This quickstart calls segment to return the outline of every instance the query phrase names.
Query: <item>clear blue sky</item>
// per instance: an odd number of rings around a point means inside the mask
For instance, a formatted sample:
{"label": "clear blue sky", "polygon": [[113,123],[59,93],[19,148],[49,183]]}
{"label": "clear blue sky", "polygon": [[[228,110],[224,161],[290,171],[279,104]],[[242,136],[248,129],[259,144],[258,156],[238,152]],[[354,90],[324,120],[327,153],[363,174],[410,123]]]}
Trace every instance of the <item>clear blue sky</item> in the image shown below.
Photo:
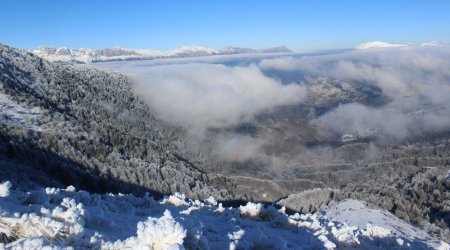
{"label": "clear blue sky", "polygon": [[377,40],[400,43],[419,43],[431,40],[450,42],[450,0],[429,0],[415,1],[396,0],[386,1],[380,0],[340,1],[334,0],[286,1],[244,0],[202,1],[186,0],[174,1],[170,0],[152,1],[78,0],[65,1],[59,0],[0,0],[0,42],[24,49],[33,49],[40,45],[65,46],[74,48],[85,47],[96,49],[113,46],[136,48],[170,49],[184,45],[204,45],[216,48],[228,45],[257,48],[285,45],[294,49],[323,49],[350,48],[362,42]]}

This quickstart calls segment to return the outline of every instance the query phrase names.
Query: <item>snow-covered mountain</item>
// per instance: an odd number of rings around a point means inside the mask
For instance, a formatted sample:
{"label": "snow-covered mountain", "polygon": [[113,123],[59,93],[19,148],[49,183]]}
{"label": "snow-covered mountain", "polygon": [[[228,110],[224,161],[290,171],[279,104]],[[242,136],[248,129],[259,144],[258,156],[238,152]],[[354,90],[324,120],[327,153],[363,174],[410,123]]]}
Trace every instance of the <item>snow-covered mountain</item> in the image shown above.
{"label": "snow-covered mountain", "polygon": [[269,48],[257,50],[258,49],[243,48],[237,47],[227,46],[218,50],[218,54],[236,54],[255,53],[285,53],[294,52],[285,46],[282,46]]}
{"label": "snow-covered mountain", "polygon": [[228,46],[217,50],[206,46],[182,46],[182,47],[170,50],[160,51],[162,50],[138,49],[130,49],[117,47],[95,50],[84,48],[76,49],[72,49],[64,47],[59,48],[47,47],[40,47],[32,52],[41,57],[50,61],[67,61],[79,63],[104,62],[107,61],[117,61],[146,60],[160,58],[198,57],[203,56],[229,54],[258,53],[284,53],[293,52],[285,46],[256,50],[256,49],[233,47]]}
{"label": "snow-covered mountain", "polygon": [[[206,153],[189,151],[186,131],[159,118],[134,90],[134,82],[127,75],[97,70],[91,65],[78,65],[47,61],[31,53],[0,44],[0,182],[7,181],[0,185],[0,244],[8,249],[34,249],[49,246],[54,248],[97,249],[143,248],[153,244],[153,249],[172,247],[192,249],[325,249],[342,248],[423,249],[436,248],[449,249],[447,245],[436,238],[448,241],[448,221],[447,204],[450,185],[448,159],[450,148],[447,137],[437,142],[376,149],[382,155],[362,165],[307,166],[288,173],[292,179],[266,179],[255,170],[250,177],[212,172],[217,166]],[[327,108],[349,101],[365,102],[378,96],[377,90],[341,80],[319,77],[309,84],[309,107]],[[263,136],[277,130],[270,139],[294,135],[312,134],[310,129],[298,129],[297,116],[301,107],[295,106],[282,109],[247,125],[264,128]],[[365,145],[355,137],[351,144],[347,139],[335,152],[346,157],[358,154]],[[98,57],[133,56],[142,52],[123,49],[109,49],[98,52]],[[62,57],[72,55],[69,48],[54,49],[48,48],[48,52]],[[266,207],[253,201],[276,203],[278,208]],[[359,201],[364,201],[380,209],[370,209]],[[283,152],[292,145],[283,139]],[[80,54],[88,55],[94,51],[82,48]],[[300,215],[287,214],[281,207],[286,207],[286,211],[304,213]],[[223,202],[222,206],[212,200],[211,196]],[[306,172],[317,166],[321,168],[316,172]],[[398,218],[421,226],[416,228]],[[69,184],[88,191],[77,191]],[[111,195],[118,192],[136,195]],[[158,198],[170,194],[163,201]],[[191,48],[195,52],[204,48]],[[150,191],[153,196],[143,194]]]}

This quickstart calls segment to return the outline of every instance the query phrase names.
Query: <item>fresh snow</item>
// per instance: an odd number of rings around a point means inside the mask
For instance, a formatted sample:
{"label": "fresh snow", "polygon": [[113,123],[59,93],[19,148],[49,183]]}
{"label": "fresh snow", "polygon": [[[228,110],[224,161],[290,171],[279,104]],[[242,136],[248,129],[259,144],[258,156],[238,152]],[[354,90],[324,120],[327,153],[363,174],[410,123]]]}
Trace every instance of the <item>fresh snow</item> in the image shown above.
{"label": "fresh snow", "polygon": [[0,123],[9,126],[18,126],[38,131],[42,131],[40,127],[35,125],[35,123],[38,119],[41,113],[41,109],[38,107],[28,107],[22,104],[20,104],[10,98],[10,96],[5,94],[1,92],[2,89],[0,88]]}
{"label": "fresh snow", "polygon": [[[394,235],[400,238],[415,238],[424,241],[430,238],[428,234],[418,228],[413,226],[398,218],[389,212],[376,209],[367,208],[362,202],[355,200],[347,200],[331,208],[327,208],[326,215],[330,220],[337,222],[358,227],[366,226],[366,230],[361,232],[364,235],[368,235],[385,237],[389,235]],[[359,216],[354,216],[356,211]]]}
{"label": "fresh snow", "polygon": [[12,185],[9,181],[7,181],[0,184],[0,197],[8,197],[10,193],[10,189]]}
{"label": "fresh snow", "polygon": [[13,249],[201,249],[334,249],[338,248],[387,249],[449,249],[449,245],[432,237],[423,231],[408,224],[383,211],[369,208],[359,201],[349,200],[316,214],[301,214],[287,215],[285,210],[250,202],[237,208],[225,207],[216,201],[212,197],[204,201],[190,200],[178,193],[158,201],[147,195],[141,197],[119,194],[93,194],[83,191],[77,191],[71,186],[65,189],[49,188],[27,192],[11,189],[11,185],[5,181],[0,187],[3,198],[0,198],[0,234],[6,244],[1,243],[0,248]]}

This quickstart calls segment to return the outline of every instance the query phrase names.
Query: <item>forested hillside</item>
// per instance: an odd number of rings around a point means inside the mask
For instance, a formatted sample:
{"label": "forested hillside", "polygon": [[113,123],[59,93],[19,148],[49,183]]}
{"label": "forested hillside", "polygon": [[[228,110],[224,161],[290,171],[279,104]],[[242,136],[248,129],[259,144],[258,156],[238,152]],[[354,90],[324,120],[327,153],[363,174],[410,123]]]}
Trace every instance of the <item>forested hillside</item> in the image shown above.
{"label": "forested hillside", "polygon": [[0,78],[3,94],[10,104],[25,106],[25,110],[37,107],[40,111],[32,119],[23,116],[23,122],[19,123],[5,114],[1,122],[1,156],[2,165],[7,166],[0,169],[2,178],[12,180],[15,184],[28,186],[32,183],[41,184],[57,183],[65,185],[72,184],[93,191],[135,192],[152,191],[156,193],[171,193],[179,191],[195,197],[215,193],[219,196],[219,191],[206,185],[207,176],[196,168],[181,156],[183,144],[183,130],[161,121],[153,115],[151,109],[140,100],[132,91],[132,83],[127,77],[117,74],[106,73],[98,70],[62,63],[50,63],[25,51],[20,51],[1,44],[0,49]]}

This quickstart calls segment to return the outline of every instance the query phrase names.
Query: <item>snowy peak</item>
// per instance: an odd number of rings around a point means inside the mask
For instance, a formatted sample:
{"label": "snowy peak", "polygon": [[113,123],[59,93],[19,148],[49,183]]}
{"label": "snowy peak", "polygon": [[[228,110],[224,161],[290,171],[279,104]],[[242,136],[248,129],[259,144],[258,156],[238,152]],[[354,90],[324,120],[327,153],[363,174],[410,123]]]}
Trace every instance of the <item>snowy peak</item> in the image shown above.
{"label": "snowy peak", "polygon": [[111,57],[116,56],[126,56],[135,55],[139,55],[137,52],[132,50],[120,48],[118,47],[112,47],[114,48],[109,48],[98,50],[96,51],[96,55],[101,56]]}
{"label": "snowy peak", "polygon": [[145,60],[161,58],[199,57],[204,56],[230,54],[255,53],[285,53],[292,52],[291,50],[284,46],[270,48],[257,50],[256,49],[233,47],[230,46],[222,48],[218,50],[205,46],[193,46],[184,46],[175,49],[162,51],[163,50],[139,49],[131,49],[116,47],[94,50],[84,48],[76,49],[72,49],[65,47],[58,48],[48,47],[40,47],[32,52],[41,57],[50,61],[66,61],[80,63],[86,63],[112,61],[118,61]]}
{"label": "snowy peak", "polygon": [[79,63],[83,63],[90,62],[90,58],[94,57],[94,53],[92,50],[84,48],[76,49],[76,50],[65,47],[56,48],[52,47],[40,47],[37,49],[31,52],[35,53],[34,54],[50,61],[71,61]]}
{"label": "snowy peak", "polygon": [[364,49],[381,48],[385,48],[400,47],[407,46],[409,45],[401,44],[390,43],[378,41],[372,41],[374,42],[369,42],[363,43],[357,46],[356,49]]}
{"label": "snowy peak", "polygon": [[156,56],[158,56],[158,53],[151,53],[148,51],[138,50],[134,50],[123,48],[116,47],[108,48],[97,50],[93,50],[86,48],[72,49],[64,47],[59,48],[47,47],[40,47],[33,51],[34,54],[50,61],[64,61],[80,63],[86,63],[102,61],[115,61],[128,60],[147,59],[151,59]]}
{"label": "snowy peak", "polygon": [[217,54],[219,53],[215,50],[211,48],[204,46],[182,46],[182,47],[175,49],[166,51],[168,56],[171,57],[189,57],[204,56]]}
{"label": "snowy peak", "polygon": [[273,47],[272,48],[260,49],[243,48],[230,46],[229,46],[225,46],[227,47],[224,47],[219,50],[219,54],[235,54],[254,53],[289,53],[294,52],[285,46]]}
{"label": "snowy peak", "polygon": [[236,47],[230,46],[226,46],[222,48],[219,51],[220,54],[233,54],[250,53],[255,53],[256,51],[255,49],[245,48]]}

